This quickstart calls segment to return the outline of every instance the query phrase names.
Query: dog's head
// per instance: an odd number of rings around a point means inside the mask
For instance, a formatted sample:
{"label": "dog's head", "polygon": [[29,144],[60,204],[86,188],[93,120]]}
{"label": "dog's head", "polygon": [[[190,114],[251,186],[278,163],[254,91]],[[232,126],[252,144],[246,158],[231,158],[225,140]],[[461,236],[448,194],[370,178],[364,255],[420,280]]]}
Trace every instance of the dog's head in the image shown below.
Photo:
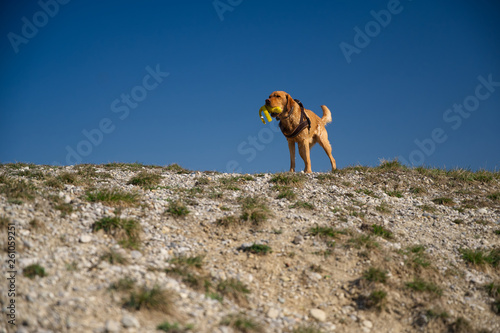
{"label": "dog's head", "polygon": [[[276,91],[272,93],[271,94],[268,99],[265,100],[266,106],[268,106],[272,108],[277,107],[281,108],[284,112],[285,112],[291,109],[294,101],[292,97],[287,93],[283,91]],[[275,113],[272,113],[271,116],[276,117],[280,114]]]}

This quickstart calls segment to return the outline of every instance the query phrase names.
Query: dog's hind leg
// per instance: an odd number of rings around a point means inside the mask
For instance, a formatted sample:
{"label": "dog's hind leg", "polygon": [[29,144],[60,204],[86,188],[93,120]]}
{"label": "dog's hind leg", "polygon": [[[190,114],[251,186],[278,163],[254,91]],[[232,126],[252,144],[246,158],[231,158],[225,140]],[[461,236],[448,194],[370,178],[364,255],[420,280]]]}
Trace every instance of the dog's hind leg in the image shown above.
{"label": "dog's hind leg", "polygon": [[325,151],[331,163],[332,171],[336,170],[336,162],[332,155],[332,149],[328,139],[328,135],[326,131],[325,131],[319,136],[318,137],[318,142]]}
{"label": "dog's hind leg", "polygon": [[295,170],[295,142],[291,141],[288,141],[288,143],[290,154],[290,172],[294,172]]}

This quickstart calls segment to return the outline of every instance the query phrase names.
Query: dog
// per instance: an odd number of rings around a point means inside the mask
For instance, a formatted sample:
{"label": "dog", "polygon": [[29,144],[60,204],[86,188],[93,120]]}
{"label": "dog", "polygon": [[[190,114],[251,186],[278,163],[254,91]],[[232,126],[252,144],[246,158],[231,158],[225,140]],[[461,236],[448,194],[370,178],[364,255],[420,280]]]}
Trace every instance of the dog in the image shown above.
{"label": "dog", "polygon": [[325,126],[332,121],[331,112],[326,106],[322,105],[323,115],[321,118],[310,110],[304,109],[301,102],[293,99],[288,93],[282,91],[275,91],[265,100],[266,106],[275,107],[281,107],[282,113],[272,113],[271,115],[281,122],[279,124],[282,132],[287,139],[290,153],[290,172],[295,172],[295,143],[298,144],[299,153],[305,164],[304,173],[311,173],[310,150],[315,143],[319,143],[326,153],[330,160],[332,171],[336,170],[336,162],[331,153],[332,149],[330,144]]}

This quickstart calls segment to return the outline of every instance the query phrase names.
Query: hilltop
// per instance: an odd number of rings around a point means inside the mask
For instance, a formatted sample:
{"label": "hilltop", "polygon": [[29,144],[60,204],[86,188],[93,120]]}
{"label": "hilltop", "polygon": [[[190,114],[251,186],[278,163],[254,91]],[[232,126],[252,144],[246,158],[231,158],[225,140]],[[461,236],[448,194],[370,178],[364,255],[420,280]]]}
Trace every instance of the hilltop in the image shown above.
{"label": "hilltop", "polygon": [[[327,173],[228,174],[187,170],[175,164],[165,167],[118,163],[59,167],[18,163],[0,165],[0,208],[2,272],[15,269],[15,297],[9,297],[9,285],[6,280],[0,285],[3,314],[0,323],[0,331],[21,332],[331,332],[500,332],[500,172],[416,168],[411,170],[392,160],[373,168],[358,166]],[[8,257],[9,247],[7,228],[15,227],[15,268],[9,267]],[[16,328],[7,323],[10,298],[15,298]]]}

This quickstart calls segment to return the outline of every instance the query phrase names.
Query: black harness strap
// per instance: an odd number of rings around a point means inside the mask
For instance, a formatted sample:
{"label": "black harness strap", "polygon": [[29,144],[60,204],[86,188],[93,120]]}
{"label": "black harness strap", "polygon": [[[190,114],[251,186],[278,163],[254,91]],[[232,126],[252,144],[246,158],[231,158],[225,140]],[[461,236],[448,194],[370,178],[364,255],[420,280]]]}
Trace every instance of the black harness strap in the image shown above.
{"label": "black harness strap", "polygon": [[[300,134],[301,131],[307,126],[309,131],[310,130],[311,122],[309,118],[305,112],[303,104],[298,99],[294,99],[295,102],[299,105],[301,109],[301,113],[300,122],[299,124],[292,133],[288,134],[284,131],[282,123],[280,121],[279,125],[282,132],[287,138],[293,138]],[[293,108],[292,109],[290,113],[290,115],[293,110]]]}

